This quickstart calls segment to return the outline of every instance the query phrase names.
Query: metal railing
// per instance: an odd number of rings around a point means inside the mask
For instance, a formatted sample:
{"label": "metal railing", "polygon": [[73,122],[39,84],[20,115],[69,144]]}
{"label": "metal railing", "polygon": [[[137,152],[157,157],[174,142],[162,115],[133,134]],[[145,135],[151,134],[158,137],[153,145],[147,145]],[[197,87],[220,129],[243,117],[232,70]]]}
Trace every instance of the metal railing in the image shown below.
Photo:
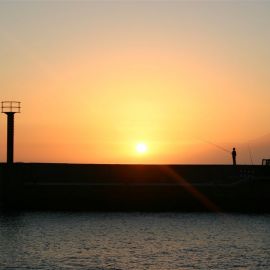
{"label": "metal railing", "polygon": [[270,166],[270,159],[262,159],[262,165]]}
{"label": "metal railing", "polygon": [[1,112],[4,113],[20,113],[21,111],[21,102],[15,101],[2,101],[1,104]]}

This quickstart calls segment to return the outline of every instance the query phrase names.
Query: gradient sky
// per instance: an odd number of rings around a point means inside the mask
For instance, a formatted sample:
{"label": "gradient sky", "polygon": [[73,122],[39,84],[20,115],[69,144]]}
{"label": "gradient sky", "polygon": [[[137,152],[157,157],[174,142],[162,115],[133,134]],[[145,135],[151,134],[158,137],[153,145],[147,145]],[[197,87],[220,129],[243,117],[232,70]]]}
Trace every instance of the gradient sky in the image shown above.
{"label": "gradient sky", "polygon": [[[16,116],[16,161],[101,163],[231,163],[230,155],[205,141],[212,142],[230,150],[233,146],[237,147],[239,162],[248,162],[247,142],[269,133],[270,99],[270,1],[0,1],[0,100],[18,100],[22,102],[22,113]],[[0,119],[0,161],[5,160],[6,120],[3,114]],[[138,155],[135,151],[135,143],[143,140],[150,148],[146,155]],[[255,153],[259,161],[262,157],[260,153]]]}

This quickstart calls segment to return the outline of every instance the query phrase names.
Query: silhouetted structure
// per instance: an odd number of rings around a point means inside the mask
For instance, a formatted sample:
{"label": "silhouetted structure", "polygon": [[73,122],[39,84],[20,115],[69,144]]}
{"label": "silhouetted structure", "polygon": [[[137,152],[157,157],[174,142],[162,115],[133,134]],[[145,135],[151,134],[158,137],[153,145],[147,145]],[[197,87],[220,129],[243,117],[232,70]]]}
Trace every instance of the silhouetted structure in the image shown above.
{"label": "silhouetted structure", "polygon": [[138,211],[231,211],[256,212],[270,212],[270,166],[254,165],[149,165],[86,164],[26,163],[15,163],[11,166],[0,163],[0,185],[2,181],[2,190],[0,187],[0,205],[6,209],[63,210]]}
{"label": "silhouetted structure", "polygon": [[233,165],[236,165],[236,151],[234,147],[232,153]]}
{"label": "silhouetted structure", "polygon": [[270,166],[270,159],[262,159],[262,165]]}
{"label": "silhouetted structure", "polygon": [[14,159],[14,114],[16,113],[20,113],[20,102],[14,101],[5,101],[1,102],[1,111],[7,115],[7,163],[12,164]]}

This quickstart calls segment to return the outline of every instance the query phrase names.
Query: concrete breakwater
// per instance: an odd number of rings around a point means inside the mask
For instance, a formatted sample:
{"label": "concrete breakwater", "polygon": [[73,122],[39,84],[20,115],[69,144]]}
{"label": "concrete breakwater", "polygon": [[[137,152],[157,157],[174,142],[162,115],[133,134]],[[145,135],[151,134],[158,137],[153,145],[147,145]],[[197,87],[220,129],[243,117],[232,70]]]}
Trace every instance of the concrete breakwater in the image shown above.
{"label": "concrete breakwater", "polygon": [[84,210],[150,211],[234,211],[257,212],[270,212],[270,166],[240,165],[235,166],[227,165],[125,165],[103,164],[76,164],[34,163],[15,163],[10,165],[6,164],[0,164],[1,200],[3,207],[21,209]]}

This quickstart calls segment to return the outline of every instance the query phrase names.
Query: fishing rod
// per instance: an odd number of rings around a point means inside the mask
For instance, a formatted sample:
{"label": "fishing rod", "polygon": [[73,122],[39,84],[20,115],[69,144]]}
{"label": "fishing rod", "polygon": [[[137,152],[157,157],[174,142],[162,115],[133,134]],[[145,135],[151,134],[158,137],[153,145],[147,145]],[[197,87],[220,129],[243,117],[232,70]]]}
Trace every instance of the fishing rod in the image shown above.
{"label": "fishing rod", "polygon": [[200,139],[201,141],[214,146],[219,149],[227,153],[231,154],[231,151],[230,151],[226,149],[221,146],[214,143],[206,140]]}

